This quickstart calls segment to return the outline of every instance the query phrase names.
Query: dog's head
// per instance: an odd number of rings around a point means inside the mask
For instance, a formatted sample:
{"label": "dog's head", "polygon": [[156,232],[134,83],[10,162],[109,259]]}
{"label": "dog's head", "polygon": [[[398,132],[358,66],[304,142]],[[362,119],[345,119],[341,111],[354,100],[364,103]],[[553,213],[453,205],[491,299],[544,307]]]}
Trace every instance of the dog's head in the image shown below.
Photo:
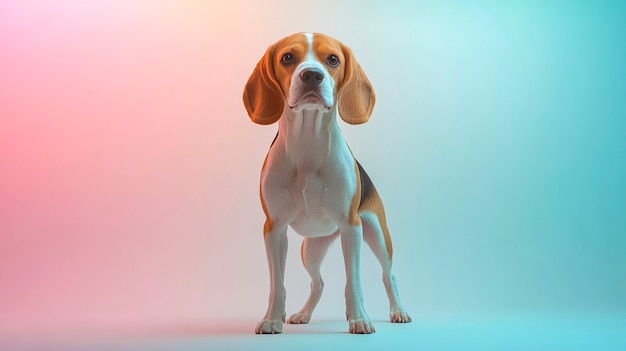
{"label": "dog's head", "polygon": [[338,107],[340,117],[346,122],[352,124],[366,123],[371,115],[375,102],[373,87],[348,47],[333,38],[317,33],[298,33],[285,38],[270,46],[255,68],[244,89],[243,101],[250,118],[256,123],[265,125],[277,122],[286,107],[299,113],[304,109],[328,110]]}

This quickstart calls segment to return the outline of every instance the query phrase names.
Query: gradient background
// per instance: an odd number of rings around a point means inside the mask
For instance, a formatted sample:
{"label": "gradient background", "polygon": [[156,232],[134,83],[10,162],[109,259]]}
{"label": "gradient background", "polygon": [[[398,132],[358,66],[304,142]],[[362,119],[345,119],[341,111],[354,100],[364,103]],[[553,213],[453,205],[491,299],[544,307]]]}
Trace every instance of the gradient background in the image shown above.
{"label": "gradient background", "polygon": [[[91,1],[1,1],[0,8],[0,335],[8,335],[209,324],[216,321],[242,322],[243,330],[250,331],[266,309],[269,280],[261,232],[263,216],[258,197],[258,173],[277,126],[261,127],[250,122],[241,103],[242,86],[269,44],[296,31],[326,32],[350,46],[376,88],[378,100],[371,122],[362,126],[342,126],[349,144],[374,181],[385,202],[395,246],[395,271],[403,300],[419,327],[435,321],[500,316],[575,316],[581,321],[606,315],[626,324],[626,5],[609,1],[440,2],[368,1]],[[327,287],[314,319],[343,320],[343,263],[337,242],[322,267]],[[299,237],[291,232],[287,274],[288,314],[295,312],[305,300],[309,282],[299,260]],[[386,320],[388,307],[376,260],[367,250],[363,264],[366,305],[372,319]]]}

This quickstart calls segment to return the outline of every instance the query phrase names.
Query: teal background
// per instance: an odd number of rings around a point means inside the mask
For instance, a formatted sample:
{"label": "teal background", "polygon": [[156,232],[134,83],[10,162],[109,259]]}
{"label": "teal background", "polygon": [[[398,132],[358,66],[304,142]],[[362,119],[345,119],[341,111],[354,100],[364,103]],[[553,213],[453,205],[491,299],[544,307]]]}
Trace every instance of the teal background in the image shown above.
{"label": "teal background", "polygon": [[626,6],[619,2],[546,2],[412,3],[392,2],[365,12],[372,22],[360,30],[366,31],[356,51],[360,59],[373,38],[378,55],[366,56],[364,66],[378,91],[378,104],[371,122],[361,129],[346,127],[344,132],[357,141],[350,144],[382,192],[391,220],[393,238],[402,242],[396,266],[403,276],[412,276],[414,302],[419,313],[520,313],[524,311],[581,313],[622,313],[626,311],[626,44]]}

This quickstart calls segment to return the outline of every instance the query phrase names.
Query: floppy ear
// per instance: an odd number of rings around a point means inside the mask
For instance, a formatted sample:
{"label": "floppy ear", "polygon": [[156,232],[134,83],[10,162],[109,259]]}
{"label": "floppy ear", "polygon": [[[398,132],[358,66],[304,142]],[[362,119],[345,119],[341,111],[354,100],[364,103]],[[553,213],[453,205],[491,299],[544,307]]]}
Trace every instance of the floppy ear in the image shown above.
{"label": "floppy ear", "polygon": [[345,67],[344,80],[342,85],[338,91],[338,106],[340,117],[346,122],[350,124],[361,124],[368,121],[372,113],[375,103],[375,94],[372,85],[358,63],[354,58],[350,49],[343,45],[342,48],[345,59]]}
{"label": "floppy ear", "polygon": [[243,102],[249,116],[253,122],[264,125],[268,125],[277,121],[282,114],[284,106],[284,98],[279,85],[276,80],[272,62],[273,54],[273,47],[270,47],[258,63],[248,80],[244,89],[243,96]]}

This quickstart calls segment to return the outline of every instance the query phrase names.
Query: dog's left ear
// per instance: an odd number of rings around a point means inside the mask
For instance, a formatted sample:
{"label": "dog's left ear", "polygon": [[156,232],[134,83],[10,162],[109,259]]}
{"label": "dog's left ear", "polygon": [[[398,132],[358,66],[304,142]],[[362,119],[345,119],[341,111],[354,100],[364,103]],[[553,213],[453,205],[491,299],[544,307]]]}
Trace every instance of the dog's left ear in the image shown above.
{"label": "dog's left ear", "polygon": [[259,124],[268,125],[276,122],[282,114],[284,106],[284,99],[279,85],[276,80],[272,62],[274,45],[267,49],[265,54],[258,63],[248,80],[244,89],[243,96],[243,103],[252,121]]}
{"label": "dog's left ear", "polygon": [[338,107],[340,117],[346,122],[350,124],[361,124],[368,121],[372,113],[375,103],[375,95],[373,87],[349,48],[341,44],[345,60],[345,70],[343,83],[338,90]]}

